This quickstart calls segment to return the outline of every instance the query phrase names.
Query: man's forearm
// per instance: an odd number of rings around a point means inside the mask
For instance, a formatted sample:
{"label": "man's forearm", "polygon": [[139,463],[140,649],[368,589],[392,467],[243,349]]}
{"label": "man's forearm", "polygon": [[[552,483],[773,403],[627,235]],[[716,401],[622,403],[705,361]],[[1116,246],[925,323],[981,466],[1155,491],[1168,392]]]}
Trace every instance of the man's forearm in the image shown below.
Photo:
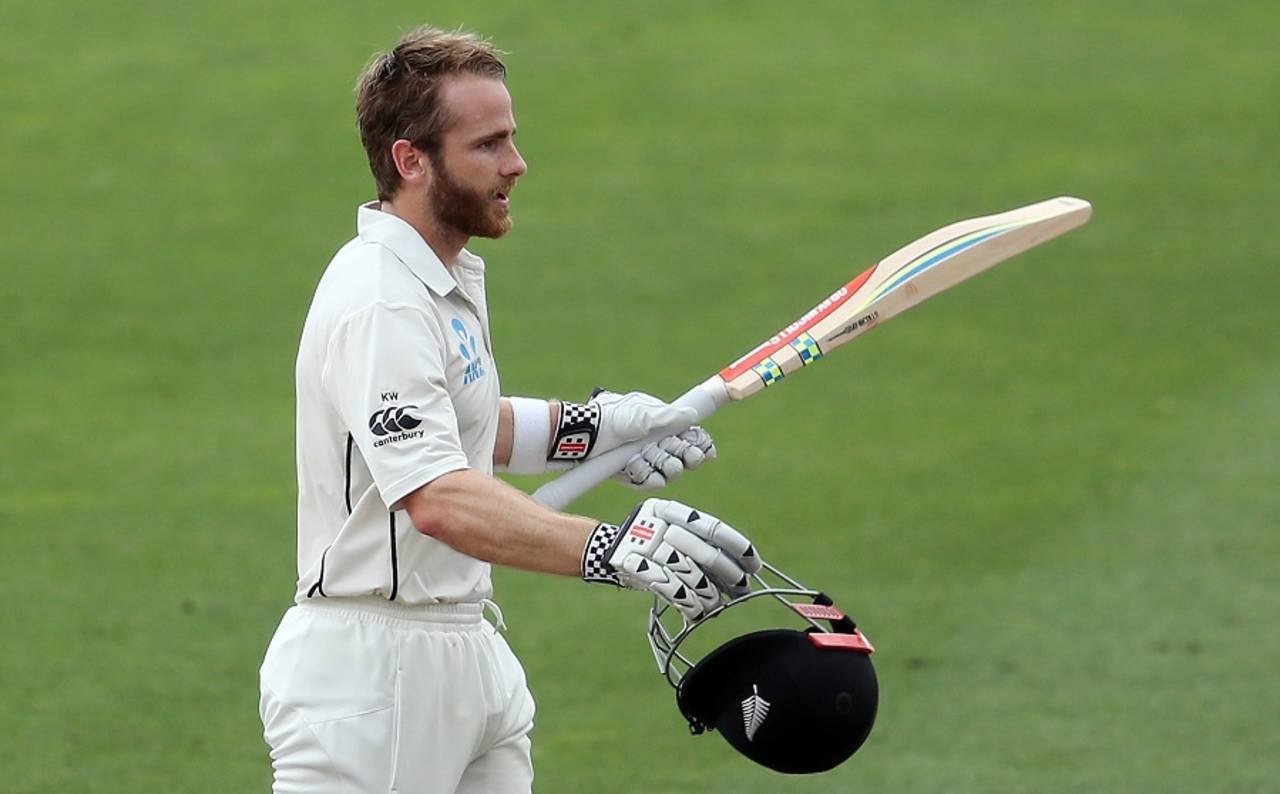
{"label": "man's forearm", "polygon": [[494,478],[473,470],[460,470],[444,475],[410,494],[402,502],[417,529],[472,557],[496,564],[528,570],[566,575],[580,575],[582,551],[588,537],[598,522],[587,518],[559,513],[539,505],[524,493]]}

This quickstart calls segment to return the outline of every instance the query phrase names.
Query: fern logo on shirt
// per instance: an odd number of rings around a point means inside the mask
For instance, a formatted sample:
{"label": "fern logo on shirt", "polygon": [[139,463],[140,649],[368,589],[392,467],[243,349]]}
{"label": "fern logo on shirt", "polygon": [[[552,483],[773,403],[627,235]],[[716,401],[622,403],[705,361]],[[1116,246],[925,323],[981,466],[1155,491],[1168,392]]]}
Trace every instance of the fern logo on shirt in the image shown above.
{"label": "fern logo on shirt", "polygon": [[460,319],[455,318],[451,321],[451,326],[459,341],[458,350],[466,362],[464,373],[463,386],[472,383],[485,376],[485,370],[475,337],[470,334]]}

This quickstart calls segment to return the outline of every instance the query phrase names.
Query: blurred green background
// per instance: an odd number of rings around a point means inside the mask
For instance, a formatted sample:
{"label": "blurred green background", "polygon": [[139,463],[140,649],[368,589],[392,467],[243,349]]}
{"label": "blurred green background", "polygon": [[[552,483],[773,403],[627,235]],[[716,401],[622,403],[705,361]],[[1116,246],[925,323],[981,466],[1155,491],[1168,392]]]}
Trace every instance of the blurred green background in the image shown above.
{"label": "blurred green background", "polygon": [[[331,253],[354,233],[354,207],[373,193],[353,122],[353,82],[369,56],[421,21],[480,30],[507,50],[522,150],[532,169],[514,195],[515,232],[473,247],[489,260],[494,340],[505,392],[583,397],[597,383],[673,396],[719,368],[886,253],[940,225],[1061,194],[1083,195],[1096,205],[1091,225],[950,292],[776,389],[713,418],[721,460],[670,491],[743,527],[783,570],[833,593],[875,641],[883,701],[876,732],[853,760],[827,776],[791,779],[751,766],[714,735],[690,738],[642,638],[646,598],[510,571],[497,574],[498,595],[540,706],[534,746],[540,792],[881,792],[1256,792],[1280,790],[1280,631],[1280,487],[1280,339],[1277,335],[1280,65],[1274,4],[1188,2],[448,3],[325,4],[267,1],[214,3],[8,4],[0,34],[0,315],[3,319],[0,433],[0,790],[16,792],[266,791],[271,773],[257,715],[257,663],[293,591],[293,353],[312,289]],[[611,484],[578,503],[579,512],[619,519],[636,497]]]}

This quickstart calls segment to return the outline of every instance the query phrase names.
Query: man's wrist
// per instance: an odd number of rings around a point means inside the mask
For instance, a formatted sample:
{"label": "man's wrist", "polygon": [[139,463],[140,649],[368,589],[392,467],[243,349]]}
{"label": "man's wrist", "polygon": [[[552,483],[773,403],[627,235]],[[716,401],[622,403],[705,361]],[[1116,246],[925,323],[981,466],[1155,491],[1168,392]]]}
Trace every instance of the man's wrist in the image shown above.
{"label": "man's wrist", "polygon": [[544,458],[548,461],[552,459],[553,445],[555,441],[555,436],[550,429],[558,427],[561,415],[562,407],[561,401],[557,399],[548,400],[549,416],[549,421],[547,442],[543,452]]}
{"label": "man's wrist", "polygon": [[609,560],[621,532],[617,526],[601,522],[589,536],[583,549],[581,566],[582,578],[588,582],[621,586],[616,570]]}

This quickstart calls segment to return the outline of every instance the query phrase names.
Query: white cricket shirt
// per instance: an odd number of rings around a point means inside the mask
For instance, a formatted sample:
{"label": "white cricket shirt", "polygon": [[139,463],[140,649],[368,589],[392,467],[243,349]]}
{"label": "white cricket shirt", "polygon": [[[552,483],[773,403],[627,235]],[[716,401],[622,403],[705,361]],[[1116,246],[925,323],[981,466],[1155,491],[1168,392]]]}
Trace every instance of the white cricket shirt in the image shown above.
{"label": "white cricket shirt", "polygon": [[408,222],[375,209],[376,202],[357,209],[358,235],[337,252],[320,281],[304,325],[296,364],[298,509],[297,601],[373,594],[398,603],[474,602],[491,596],[490,566],[416,531],[406,512],[397,509],[403,497],[447,472],[469,468],[490,474],[497,431],[500,390],[490,346],[482,260],[464,250],[450,272]]}

